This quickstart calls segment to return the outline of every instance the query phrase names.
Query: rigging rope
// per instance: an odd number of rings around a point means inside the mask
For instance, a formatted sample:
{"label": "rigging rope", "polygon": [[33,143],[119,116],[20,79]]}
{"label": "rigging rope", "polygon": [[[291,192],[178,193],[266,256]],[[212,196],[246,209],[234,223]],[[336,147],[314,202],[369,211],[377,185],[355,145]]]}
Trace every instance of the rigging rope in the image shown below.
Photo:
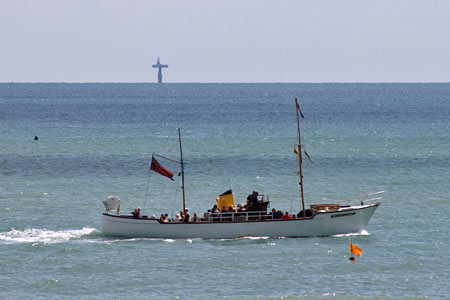
{"label": "rigging rope", "polygon": [[172,206],[171,217],[173,220],[174,213],[173,211],[175,207],[175,203],[178,197],[178,187],[180,184],[180,176],[176,176],[178,177],[177,184],[177,188],[175,189],[176,191],[175,190],[175,195]]}
{"label": "rigging rope", "polygon": [[145,209],[147,200],[149,185],[151,173],[151,170],[149,170],[148,180],[147,185],[145,196],[144,206],[143,206]]}

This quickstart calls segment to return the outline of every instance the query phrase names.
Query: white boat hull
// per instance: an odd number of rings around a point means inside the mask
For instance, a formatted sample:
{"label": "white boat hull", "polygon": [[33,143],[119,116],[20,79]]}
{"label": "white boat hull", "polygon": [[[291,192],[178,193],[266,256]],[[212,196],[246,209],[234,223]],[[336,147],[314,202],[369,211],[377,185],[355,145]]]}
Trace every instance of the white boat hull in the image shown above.
{"label": "white boat hull", "polygon": [[173,239],[194,238],[217,239],[225,239],[249,236],[258,237],[301,237],[328,236],[340,234],[358,233],[365,229],[371,217],[380,203],[375,204],[347,207],[332,211],[320,211],[317,215],[312,218],[299,218],[287,220],[244,221],[240,222],[213,222],[179,223],[173,222],[165,223],[161,223],[157,220],[151,219],[136,219],[128,217],[110,215],[106,213],[103,214],[101,232],[107,236],[111,236],[132,238],[136,237],[151,238],[168,238]]}

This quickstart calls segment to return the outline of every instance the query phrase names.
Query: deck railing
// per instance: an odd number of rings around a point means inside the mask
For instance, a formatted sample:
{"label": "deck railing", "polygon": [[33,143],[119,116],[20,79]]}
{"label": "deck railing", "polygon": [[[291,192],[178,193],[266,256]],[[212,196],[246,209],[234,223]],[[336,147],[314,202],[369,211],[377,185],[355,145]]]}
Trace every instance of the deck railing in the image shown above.
{"label": "deck railing", "polygon": [[208,212],[204,214],[204,221],[217,222],[225,222],[246,221],[252,221],[269,220],[273,219],[273,215],[264,211],[245,211],[243,212],[234,212],[212,213]]}
{"label": "deck railing", "polygon": [[360,199],[356,199],[352,201],[352,205],[354,203],[357,203],[363,205],[367,205],[372,204],[382,199],[382,194],[385,192],[383,191],[377,191],[379,192],[375,192],[365,193]]}

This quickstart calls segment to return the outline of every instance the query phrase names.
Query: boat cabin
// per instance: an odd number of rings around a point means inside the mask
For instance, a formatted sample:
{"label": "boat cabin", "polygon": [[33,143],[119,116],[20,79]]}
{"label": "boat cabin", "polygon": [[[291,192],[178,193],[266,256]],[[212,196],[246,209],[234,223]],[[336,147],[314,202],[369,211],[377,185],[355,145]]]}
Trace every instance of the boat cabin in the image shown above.
{"label": "boat cabin", "polygon": [[267,211],[270,206],[269,197],[263,194],[260,194],[254,191],[251,195],[248,196],[246,205],[240,204],[236,205],[234,194],[231,189],[219,196],[216,200],[219,212],[215,212],[210,210],[204,214],[204,217],[202,221],[213,222],[228,222],[251,221],[256,221],[273,219],[273,216]]}

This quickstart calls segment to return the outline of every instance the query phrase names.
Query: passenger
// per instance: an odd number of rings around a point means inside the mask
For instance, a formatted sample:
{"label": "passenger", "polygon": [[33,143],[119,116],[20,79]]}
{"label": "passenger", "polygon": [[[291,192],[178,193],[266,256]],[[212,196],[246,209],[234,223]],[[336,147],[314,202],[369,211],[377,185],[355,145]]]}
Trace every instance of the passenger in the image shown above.
{"label": "passenger", "polygon": [[138,215],[137,218],[142,218],[141,208],[139,207],[138,206],[137,211]]}
{"label": "passenger", "polygon": [[201,222],[201,220],[199,216],[198,217],[197,213],[194,213],[193,220],[193,222]]}
{"label": "passenger", "polygon": [[258,192],[254,191],[253,190],[252,194],[247,197],[247,206],[251,206],[256,203],[258,202]]}
{"label": "passenger", "polygon": [[230,205],[228,208],[228,216],[227,220],[229,221],[233,221],[233,217],[237,211],[237,209]]}
{"label": "passenger", "polygon": [[277,210],[276,217],[276,219],[281,219],[283,215],[283,214],[281,210]]}
{"label": "passenger", "polygon": [[275,219],[277,213],[275,209],[276,208],[272,208],[272,210],[270,214],[273,220],[274,219]]}
{"label": "passenger", "polygon": [[211,212],[211,216],[213,221],[217,221],[219,219],[220,215],[220,210],[218,208],[217,204],[215,204],[212,209]]}
{"label": "passenger", "polygon": [[215,204],[212,209],[211,212],[212,213],[219,213],[220,212],[218,208],[217,204]]}
{"label": "passenger", "polygon": [[175,222],[181,222],[181,219],[180,214],[177,214],[174,220],[172,221]]}
{"label": "passenger", "polygon": [[156,217],[153,213],[151,216],[151,219],[156,219]]}
{"label": "passenger", "polygon": [[183,222],[187,223],[190,222],[190,216],[188,210],[189,209],[185,209],[185,213],[184,215]]}
{"label": "passenger", "polygon": [[165,222],[170,222],[170,218],[169,220],[167,212],[164,216],[165,218]]}
{"label": "passenger", "polygon": [[292,216],[288,214],[290,213],[286,211],[284,215],[282,217],[283,220],[292,219]]}
{"label": "passenger", "polygon": [[161,214],[160,219],[158,219],[162,222],[164,222],[165,219],[164,214]]}
{"label": "passenger", "polygon": [[221,212],[221,216],[220,220],[223,221],[224,221],[228,220],[228,216],[229,216],[228,212],[228,208],[225,206],[224,205]]}
{"label": "passenger", "polygon": [[138,218],[138,210],[136,209],[131,213],[133,217],[134,218]]}

